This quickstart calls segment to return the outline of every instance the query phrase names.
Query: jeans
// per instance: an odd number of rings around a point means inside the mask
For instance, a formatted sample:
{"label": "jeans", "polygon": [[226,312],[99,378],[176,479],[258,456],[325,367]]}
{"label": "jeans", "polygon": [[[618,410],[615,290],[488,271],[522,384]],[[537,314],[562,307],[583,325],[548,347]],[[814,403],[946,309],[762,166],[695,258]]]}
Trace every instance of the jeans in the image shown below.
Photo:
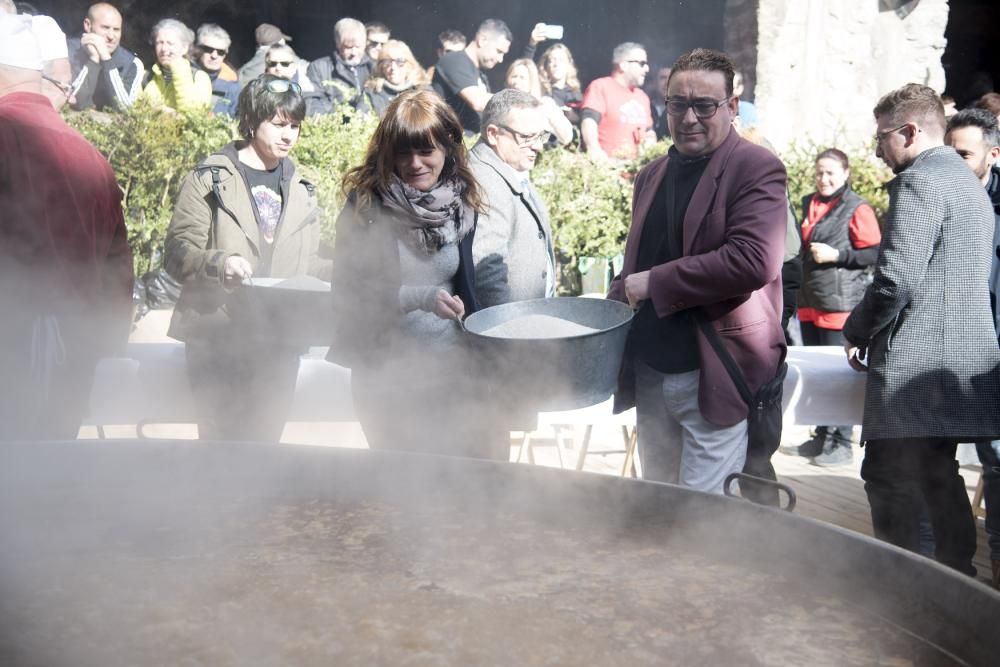
{"label": "jeans", "polygon": [[959,472],[955,454],[957,444],[953,441],[933,438],[868,440],[861,472],[870,505],[874,532],[876,537],[913,552],[919,552],[921,503],[925,501],[935,537],[935,558],[943,564],[970,575],[975,575],[972,559],[976,550],[976,529],[964,481]]}
{"label": "jeans", "polygon": [[638,360],[635,364],[636,375],[637,445],[644,479],[678,484],[706,492],[722,493],[724,481],[729,474],[742,471],[747,452],[747,420],[725,428],[704,420],[698,405],[699,371],[664,375]]}
{"label": "jeans", "polygon": [[1000,560],[1000,440],[976,443],[977,452],[983,467],[984,495],[986,510],[986,530],[988,538],[991,560]]}
{"label": "jeans", "polygon": [[[800,329],[804,346],[835,346],[842,347],[846,341],[841,330],[836,330],[819,327],[811,322],[800,322]],[[829,433],[834,439],[847,444],[851,444],[853,437],[853,425],[817,425],[816,430],[817,434],[824,434]]]}

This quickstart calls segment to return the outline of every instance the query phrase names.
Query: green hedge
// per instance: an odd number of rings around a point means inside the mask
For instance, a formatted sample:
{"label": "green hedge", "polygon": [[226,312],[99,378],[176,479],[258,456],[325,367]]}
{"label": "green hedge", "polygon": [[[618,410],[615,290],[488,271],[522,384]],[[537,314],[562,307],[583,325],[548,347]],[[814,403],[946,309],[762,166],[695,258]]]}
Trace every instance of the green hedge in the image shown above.
{"label": "green hedge", "polygon": [[[122,186],[130,240],[139,274],[159,265],[163,240],[180,183],[199,162],[237,136],[234,121],[224,118],[164,113],[141,103],[122,114],[69,113],[66,118],[108,158]],[[544,152],[533,172],[533,180],[547,206],[561,266],[563,291],[575,292],[580,281],[576,266],[581,257],[611,258],[622,252],[631,217],[632,181],[636,172],[652,159],[665,153],[669,144],[661,141],[645,151],[636,161],[614,167],[594,162],[584,154],[560,148]],[[342,204],[340,187],[343,174],[362,159],[376,123],[373,119],[361,117],[349,111],[329,116],[308,118],[293,156],[303,175],[316,185],[323,212],[324,240],[332,242],[334,222]],[[851,154],[853,187],[873,204],[880,217],[888,203],[882,184],[891,175],[868,153]],[[813,159],[822,148],[808,143],[794,147],[783,156],[788,168],[791,198],[796,205],[802,196],[813,191]]]}

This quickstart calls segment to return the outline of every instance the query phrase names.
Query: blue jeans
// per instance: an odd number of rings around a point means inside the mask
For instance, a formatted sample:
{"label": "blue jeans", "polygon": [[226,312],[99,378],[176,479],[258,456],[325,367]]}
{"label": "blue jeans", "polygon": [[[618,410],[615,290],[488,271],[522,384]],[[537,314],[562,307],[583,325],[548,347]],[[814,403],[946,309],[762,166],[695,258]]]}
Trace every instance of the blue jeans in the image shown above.
{"label": "blue jeans", "polygon": [[986,510],[986,528],[991,556],[991,560],[1000,560],[1000,440],[976,443],[977,452],[983,467],[984,495]]}

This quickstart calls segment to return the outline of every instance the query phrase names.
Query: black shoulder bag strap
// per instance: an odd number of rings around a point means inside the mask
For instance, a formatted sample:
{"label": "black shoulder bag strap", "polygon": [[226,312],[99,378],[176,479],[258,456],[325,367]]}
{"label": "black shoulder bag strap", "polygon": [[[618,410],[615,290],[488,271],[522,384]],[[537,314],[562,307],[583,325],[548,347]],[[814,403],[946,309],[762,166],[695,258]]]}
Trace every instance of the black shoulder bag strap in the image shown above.
{"label": "black shoulder bag strap", "polygon": [[699,310],[694,313],[696,321],[729,374],[741,396],[748,407],[752,408],[755,401],[742,373],[731,355],[724,345],[718,333],[705,316],[703,312]]}

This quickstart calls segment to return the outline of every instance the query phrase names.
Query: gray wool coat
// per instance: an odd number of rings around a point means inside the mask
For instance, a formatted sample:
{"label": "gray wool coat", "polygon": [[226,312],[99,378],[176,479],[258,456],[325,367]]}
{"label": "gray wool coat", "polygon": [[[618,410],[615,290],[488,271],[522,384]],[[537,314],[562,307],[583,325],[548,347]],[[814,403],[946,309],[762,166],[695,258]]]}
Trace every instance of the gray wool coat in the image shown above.
{"label": "gray wool coat", "polygon": [[981,183],[952,148],[942,146],[926,150],[890,183],[890,203],[873,281],[847,320],[842,333],[853,344],[867,349],[869,367],[864,410],[862,440],[905,438],[991,439],[1000,434],[1000,351],[992,320],[988,290],[994,222],[991,205]]}
{"label": "gray wool coat", "polygon": [[524,185],[518,173],[499,158],[489,146],[480,142],[471,151],[470,166],[479,185],[486,209],[479,217],[473,247],[473,255],[476,271],[476,292],[482,308],[504,303],[547,297],[546,285],[555,281],[549,274],[554,268],[552,236],[546,208],[531,183]]}

